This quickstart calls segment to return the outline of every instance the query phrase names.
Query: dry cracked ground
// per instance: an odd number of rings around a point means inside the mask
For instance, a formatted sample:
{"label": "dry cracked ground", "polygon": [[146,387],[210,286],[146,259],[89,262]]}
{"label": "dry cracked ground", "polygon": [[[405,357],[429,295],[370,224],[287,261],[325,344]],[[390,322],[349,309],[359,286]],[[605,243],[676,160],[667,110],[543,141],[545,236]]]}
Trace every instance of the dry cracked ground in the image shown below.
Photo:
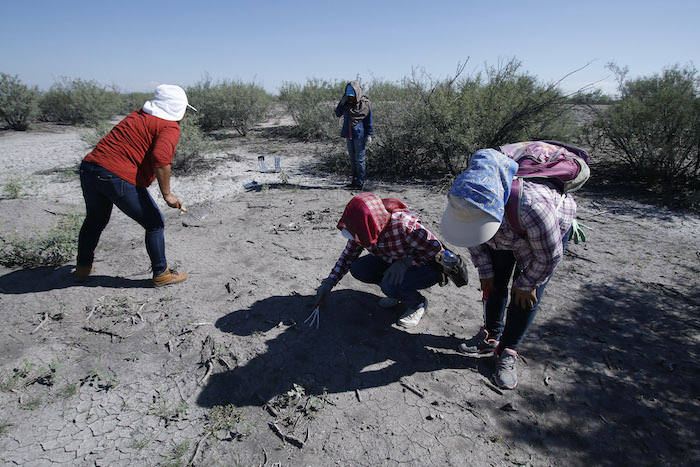
{"label": "dry cracked ground", "polygon": [[[192,276],[184,284],[158,289],[148,287],[150,273],[140,228],[117,212],[100,240],[93,277],[81,286],[70,277],[74,263],[54,268],[0,268],[0,404],[0,459],[4,465],[241,465],[245,466],[490,465],[696,465],[700,462],[699,407],[700,218],[649,204],[634,192],[593,180],[577,197],[580,222],[592,227],[587,242],[572,245],[549,287],[543,306],[520,349],[518,390],[501,392],[489,383],[490,359],[468,359],[453,350],[479,329],[482,317],[474,269],[468,287],[435,287],[428,292],[430,310],[417,328],[407,331],[392,325],[402,310],[378,310],[379,290],[346,276],[323,306],[318,330],[303,324],[312,309],[315,287],[330,270],[345,244],[334,225],[352,193],[342,188],[345,178],[321,173],[316,162],[341,147],[296,142],[278,122],[257,128],[247,137],[222,138],[205,171],[175,179],[173,189],[188,206],[187,214],[164,208],[168,260]],[[69,213],[82,210],[79,183],[72,169],[86,151],[75,128],[45,125],[26,133],[0,132],[0,183],[21,179],[26,189],[19,199],[0,199],[1,237],[39,235]],[[371,181],[367,188],[381,196],[398,196],[420,214],[427,226],[437,232],[446,197],[438,185],[410,180],[395,183]],[[261,175],[256,168],[259,154],[282,156],[283,173]],[[261,186],[246,192],[242,185],[255,179]]]}

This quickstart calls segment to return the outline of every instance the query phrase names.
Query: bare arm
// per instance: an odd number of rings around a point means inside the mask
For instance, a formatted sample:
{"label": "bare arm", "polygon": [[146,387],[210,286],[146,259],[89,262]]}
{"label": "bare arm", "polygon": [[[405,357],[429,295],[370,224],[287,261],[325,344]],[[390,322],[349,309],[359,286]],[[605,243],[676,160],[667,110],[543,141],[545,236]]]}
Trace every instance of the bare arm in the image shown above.
{"label": "bare arm", "polygon": [[180,201],[170,190],[170,186],[171,164],[161,167],[155,167],[155,173],[163,198],[170,207],[179,209],[183,206]]}

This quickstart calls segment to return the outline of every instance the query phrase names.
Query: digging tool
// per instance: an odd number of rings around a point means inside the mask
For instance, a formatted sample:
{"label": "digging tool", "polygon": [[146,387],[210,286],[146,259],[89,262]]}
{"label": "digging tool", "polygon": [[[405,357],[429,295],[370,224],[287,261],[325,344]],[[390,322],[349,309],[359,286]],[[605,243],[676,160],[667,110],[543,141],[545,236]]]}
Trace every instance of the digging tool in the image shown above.
{"label": "digging tool", "polygon": [[319,302],[316,307],[306,320],[305,319],[304,324],[308,322],[308,326],[310,327],[314,327],[314,322],[315,324],[315,328],[317,329],[319,328],[320,320],[320,310],[321,302]]}

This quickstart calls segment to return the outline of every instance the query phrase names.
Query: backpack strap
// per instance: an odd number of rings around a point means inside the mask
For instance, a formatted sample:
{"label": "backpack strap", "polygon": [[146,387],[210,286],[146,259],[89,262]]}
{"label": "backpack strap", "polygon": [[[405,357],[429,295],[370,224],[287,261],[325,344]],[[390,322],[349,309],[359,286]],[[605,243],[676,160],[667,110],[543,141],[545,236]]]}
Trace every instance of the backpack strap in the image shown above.
{"label": "backpack strap", "polygon": [[514,231],[520,235],[526,235],[525,229],[522,226],[520,211],[521,201],[523,193],[523,182],[517,177],[515,177],[511,185],[511,189],[504,211],[504,215],[509,225]]}

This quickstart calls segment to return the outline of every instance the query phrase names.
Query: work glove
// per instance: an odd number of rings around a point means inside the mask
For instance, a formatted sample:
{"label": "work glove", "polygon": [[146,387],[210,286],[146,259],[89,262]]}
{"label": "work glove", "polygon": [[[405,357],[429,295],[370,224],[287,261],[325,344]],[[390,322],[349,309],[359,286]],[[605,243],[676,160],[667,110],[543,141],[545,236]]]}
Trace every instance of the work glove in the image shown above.
{"label": "work glove", "polygon": [[330,292],[334,285],[331,279],[327,278],[322,281],[320,286],[318,288],[316,293],[315,302],[317,305],[321,303],[329,292]]}
{"label": "work glove", "polygon": [[411,263],[409,258],[404,258],[391,264],[388,269],[384,272],[383,279],[387,281],[393,285],[398,285],[402,283],[404,279],[406,272],[410,267]]}
{"label": "work glove", "polygon": [[583,228],[590,230],[593,229],[578,222],[575,218],[572,224],[572,233],[571,238],[577,245],[579,241],[584,242],[586,241],[586,237]]}
{"label": "work glove", "polygon": [[371,135],[367,135],[365,139],[365,146],[367,147],[371,144],[372,140],[372,139]]}

